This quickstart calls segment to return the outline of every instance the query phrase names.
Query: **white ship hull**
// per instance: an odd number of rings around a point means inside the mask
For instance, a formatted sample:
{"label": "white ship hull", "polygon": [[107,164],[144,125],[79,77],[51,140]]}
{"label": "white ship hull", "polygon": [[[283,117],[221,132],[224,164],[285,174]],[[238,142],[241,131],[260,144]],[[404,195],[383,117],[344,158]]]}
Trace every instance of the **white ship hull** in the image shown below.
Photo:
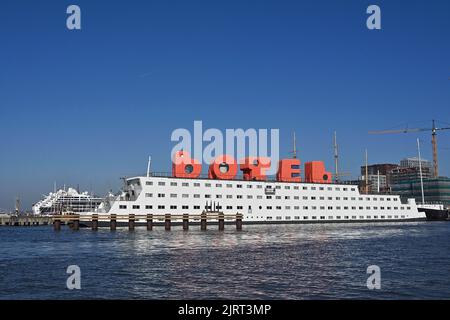
{"label": "white ship hull", "polygon": [[299,223],[353,222],[394,221],[414,221],[426,219],[425,213],[419,212],[414,199],[409,199],[406,203],[402,203],[399,195],[360,194],[357,186],[341,184],[325,184],[265,181],[194,179],[177,178],[171,177],[145,176],[141,177],[127,178],[125,188],[120,195],[108,198],[95,213],[103,213],[121,215],[133,214],[138,215],[165,215],[200,214],[204,211],[219,211],[229,214],[242,213],[244,223],[270,223],[274,224]]}

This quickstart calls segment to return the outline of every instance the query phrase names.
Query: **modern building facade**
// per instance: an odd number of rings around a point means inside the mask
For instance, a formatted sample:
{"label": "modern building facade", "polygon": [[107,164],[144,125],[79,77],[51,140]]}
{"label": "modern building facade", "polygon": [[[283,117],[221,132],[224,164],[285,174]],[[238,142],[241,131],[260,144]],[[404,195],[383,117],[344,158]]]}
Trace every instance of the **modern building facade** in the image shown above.
{"label": "modern building facade", "polygon": [[[389,193],[390,189],[390,172],[395,169],[399,168],[399,164],[382,163],[384,164],[374,164],[367,166],[368,178],[368,191],[370,192]],[[365,187],[365,180],[366,166],[361,166],[361,178],[362,186]]]}
{"label": "modern building facade", "polygon": [[425,159],[420,159],[420,162],[418,157],[412,157],[408,158],[405,158],[400,161],[400,167],[405,168],[419,168],[419,164],[421,164],[422,169],[428,169],[431,173],[432,171],[432,165],[430,161]]}
{"label": "modern building facade", "polygon": [[[392,187],[397,184],[401,184],[409,182],[413,182],[420,179],[420,167],[401,167],[391,171],[389,174],[390,186]],[[425,180],[432,178],[431,168],[427,167],[422,167],[422,178]]]}
{"label": "modern building facade", "polygon": [[[442,203],[449,207],[450,207],[450,178],[446,177],[441,177],[439,178],[429,178],[423,180],[424,195],[424,199],[426,203]],[[392,192],[399,194],[402,199],[412,198],[416,199],[417,203],[421,203],[422,201],[421,183],[420,178],[413,180],[403,180],[398,182],[392,186]]]}
{"label": "modern building facade", "polygon": [[[377,175],[378,173],[381,175],[386,175],[391,171],[399,167],[399,165],[397,164],[383,163],[385,164],[375,164],[369,165],[367,166],[368,174],[369,175]],[[366,166],[361,166],[361,176],[365,175]]]}

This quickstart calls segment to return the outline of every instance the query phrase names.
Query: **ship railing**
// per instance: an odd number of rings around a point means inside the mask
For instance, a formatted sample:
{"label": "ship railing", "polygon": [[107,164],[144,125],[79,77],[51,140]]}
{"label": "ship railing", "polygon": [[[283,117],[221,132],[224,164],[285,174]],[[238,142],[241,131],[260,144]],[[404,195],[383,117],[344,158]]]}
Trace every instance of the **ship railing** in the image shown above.
{"label": "ship railing", "polygon": [[[171,172],[159,172],[155,171],[150,173],[150,177],[172,178],[179,179],[193,179],[188,177],[174,177]],[[225,179],[220,180],[227,181],[244,181],[242,182],[251,181],[256,181],[254,180],[244,180],[242,176],[231,176],[227,179],[225,175]],[[275,176],[269,176],[264,180],[256,180],[258,181],[267,183],[282,182],[284,181],[278,181]],[[343,185],[347,185],[358,186],[358,184],[353,181],[340,181],[335,184]],[[335,183],[334,181],[326,182],[305,182],[303,178],[300,183],[317,184],[324,185]],[[211,180],[207,173],[202,173],[194,179]],[[146,174],[139,174],[135,175],[130,175],[129,178],[136,177],[146,177]],[[288,182],[291,183],[296,183],[294,182]]]}
{"label": "ship railing", "polygon": [[[435,205],[436,204],[440,205],[444,205],[445,203],[441,201],[426,201],[422,204],[429,204]],[[423,203],[420,201],[417,203],[421,204]]]}
{"label": "ship railing", "polygon": [[447,208],[448,207],[444,202],[440,201],[426,201],[422,203],[421,201],[417,201],[416,199],[416,204],[419,206],[424,205],[422,206],[432,205],[437,206],[435,205],[442,206],[443,208]]}
{"label": "ship railing", "polygon": [[128,197],[124,196],[120,196],[120,199],[118,200],[123,201],[135,201],[137,200],[137,196],[132,196]]}

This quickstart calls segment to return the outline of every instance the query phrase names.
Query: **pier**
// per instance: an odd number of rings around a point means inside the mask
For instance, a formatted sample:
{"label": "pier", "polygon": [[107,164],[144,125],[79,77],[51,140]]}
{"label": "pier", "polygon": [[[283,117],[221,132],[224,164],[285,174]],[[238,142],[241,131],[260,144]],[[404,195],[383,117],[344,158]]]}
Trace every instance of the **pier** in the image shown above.
{"label": "pier", "polygon": [[189,230],[190,225],[200,225],[200,230],[207,230],[209,225],[214,225],[220,231],[224,230],[226,224],[234,224],[237,231],[242,230],[243,215],[241,213],[231,214],[225,214],[221,212],[204,212],[200,214],[184,214],[180,215],[162,214],[155,215],[149,214],[136,214],[118,215],[114,214],[70,215],[55,215],[51,217],[54,231],[60,231],[63,224],[68,225],[71,229],[76,231],[83,227],[91,228],[93,231],[97,231],[100,227],[109,227],[110,231],[115,231],[119,224],[127,228],[131,231],[134,231],[136,226],[145,226],[148,231],[152,231],[154,226],[162,226],[166,231],[170,231],[173,225],[181,225],[183,230]]}
{"label": "pier", "polygon": [[48,225],[52,223],[54,219],[50,216],[45,216],[23,215],[0,215],[0,226],[33,226]]}

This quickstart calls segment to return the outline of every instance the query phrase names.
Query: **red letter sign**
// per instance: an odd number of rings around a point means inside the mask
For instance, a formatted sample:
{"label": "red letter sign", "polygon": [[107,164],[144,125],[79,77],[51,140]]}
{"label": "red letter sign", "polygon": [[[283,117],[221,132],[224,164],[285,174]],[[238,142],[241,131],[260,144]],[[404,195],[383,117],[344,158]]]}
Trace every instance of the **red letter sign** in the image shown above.
{"label": "red letter sign", "polygon": [[315,183],[331,183],[331,173],[325,171],[325,167],[323,162],[321,161],[311,161],[313,162],[309,162],[305,163],[305,180],[306,182]]}
{"label": "red letter sign", "polygon": [[201,164],[196,160],[190,158],[189,153],[182,151],[177,151],[174,156],[172,167],[172,173],[173,177],[186,178],[196,178],[200,176],[201,170]]}
{"label": "red letter sign", "polygon": [[279,161],[279,163],[277,175],[277,181],[288,182],[301,182],[300,172],[301,174],[300,165],[300,159],[283,159]]}
{"label": "red letter sign", "polygon": [[240,168],[243,172],[243,180],[266,180],[266,177],[265,173],[266,169],[270,168],[271,163],[270,158],[260,157],[249,157],[244,159],[244,163],[240,164]]}
{"label": "red letter sign", "polygon": [[209,167],[208,178],[213,179],[234,179],[238,171],[238,167],[235,159],[228,155],[221,155],[214,160]]}

